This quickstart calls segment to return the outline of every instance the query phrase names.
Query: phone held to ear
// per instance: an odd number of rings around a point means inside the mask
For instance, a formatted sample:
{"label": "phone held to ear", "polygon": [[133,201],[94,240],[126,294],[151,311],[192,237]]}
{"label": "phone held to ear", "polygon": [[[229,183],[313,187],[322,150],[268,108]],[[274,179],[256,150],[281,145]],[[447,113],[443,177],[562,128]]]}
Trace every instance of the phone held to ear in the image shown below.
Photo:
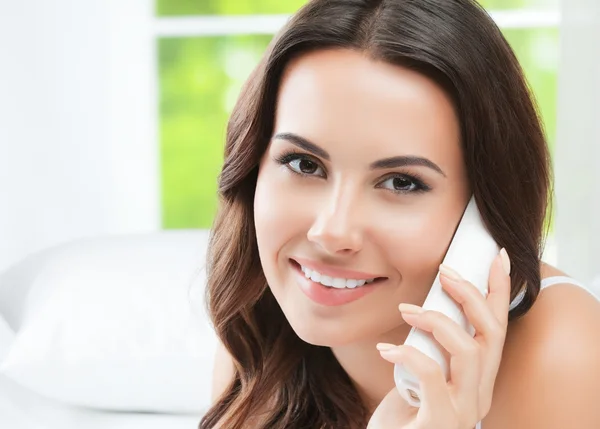
{"label": "phone held to ear", "polygon": [[[488,293],[488,283],[491,266],[500,249],[483,224],[477,205],[473,196],[467,206],[442,263],[457,271],[466,280],[472,283],[485,297]],[[442,289],[438,273],[422,307],[423,309],[441,312],[456,322],[472,335],[476,334],[459,305]],[[449,365],[441,347],[430,333],[424,332],[413,327],[403,344],[414,347],[439,363],[448,381]],[[401,396],[412,406],[420,407],[420,394],[419,381],[401,364],[396,364],[394,371],[394,377],[396,386]]]}

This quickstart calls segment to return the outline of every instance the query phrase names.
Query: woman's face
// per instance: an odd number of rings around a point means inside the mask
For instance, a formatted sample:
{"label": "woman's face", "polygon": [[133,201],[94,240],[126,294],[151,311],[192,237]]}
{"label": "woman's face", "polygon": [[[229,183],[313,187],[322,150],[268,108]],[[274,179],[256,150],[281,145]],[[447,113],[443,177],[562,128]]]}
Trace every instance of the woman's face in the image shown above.
{"label": "woman's face", "polygon": [[361,53],[349,50],[325,50],[301,56],[288,65],[279,90],[273,137],[260,164],[254,204],[256,233],[261,261],[268,284],[287,319],[300,338],[309,343],[333,347],[390,335],[403,324],[397,305],[402,302],[423,304],[470,195],[460,144],[460,129],[451,101],[441,89],[429,79],[405,68],[371,60]]}

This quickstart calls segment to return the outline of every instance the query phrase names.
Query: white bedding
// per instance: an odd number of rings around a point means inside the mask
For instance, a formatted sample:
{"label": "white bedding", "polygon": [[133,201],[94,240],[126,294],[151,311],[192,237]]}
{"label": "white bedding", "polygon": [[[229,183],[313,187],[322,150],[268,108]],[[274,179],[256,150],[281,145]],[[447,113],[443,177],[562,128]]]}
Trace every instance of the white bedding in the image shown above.
{"label": "white bedding", "polygon": [[0,428],[5,429],[161,429],[194,429],[198,427],[200,415],[177,415],[141,413],[128,413],[104,412],[67,406],[40,396],[21,387],[0,374]]}

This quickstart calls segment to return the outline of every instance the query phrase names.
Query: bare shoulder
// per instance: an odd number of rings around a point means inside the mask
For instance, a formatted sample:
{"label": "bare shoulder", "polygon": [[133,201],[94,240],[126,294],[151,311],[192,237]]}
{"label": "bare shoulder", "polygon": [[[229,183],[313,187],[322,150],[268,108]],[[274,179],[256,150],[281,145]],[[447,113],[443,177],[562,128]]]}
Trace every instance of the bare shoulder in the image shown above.
{"label": "bare shoulder", "polygon": [[[587,291],[575,285],[565,283],[548,287],[541,292],[536,302],[527,314],[509,325],[502,361],[495,388],[492,409],[482,424],[485,429],[510,427],[514,429],[559,428],[569,427],[586,428],[600,427],[600,409],[597,405],[597,399],[600,395],[600,301]],[[542,278],[566,275],[556,268],[543,264],[541,268]]]}
{"label": "bare shoulder", "polygon": [[235,371],[233,361],[231,356],[223,344],[219,340],[217,347],[214,364],[212,384],[212,392],[211,397],[214,404],[227,389],[234,379]]}

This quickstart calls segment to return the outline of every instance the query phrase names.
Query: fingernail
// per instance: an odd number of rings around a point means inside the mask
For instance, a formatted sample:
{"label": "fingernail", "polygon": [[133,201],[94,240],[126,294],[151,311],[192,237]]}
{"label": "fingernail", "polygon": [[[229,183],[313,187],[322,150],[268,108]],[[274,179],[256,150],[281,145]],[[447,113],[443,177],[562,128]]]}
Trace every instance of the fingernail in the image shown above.
{"label": "fingernail", "polygon": [[389,349],[383,350],[380,351],[380,354],[384,357],[393,359],[397,360],[402,359],[403,355],[403,350],[402,346],[393,346],[395,347]]}
{"label": "fingernail", "polygon": [[424,312],[424,311],[421,307],[414,305],[405,303],[401,303],[398,308],[402,313],[413,314],[420,314]]}
{"label": "fingernail", "polygon": [[446,277],[452,280],[457,281],[461,281],[463,280],[461,276],[454,270],[447,266],[442,264],[439,268],[440,273]]}
{"label": "fingernail", "polygon": [[394,344],[384,343],[378,343],[376,346],[376,348],[380,351],[388,351],[396,347]]}
{"label": "fingernail", "polygon": [[506,248],[502,248],[500,252],[502,265],[504,270],[508,276],[509,274],[510,276],[511,266],[510,259],[505,249]]}

